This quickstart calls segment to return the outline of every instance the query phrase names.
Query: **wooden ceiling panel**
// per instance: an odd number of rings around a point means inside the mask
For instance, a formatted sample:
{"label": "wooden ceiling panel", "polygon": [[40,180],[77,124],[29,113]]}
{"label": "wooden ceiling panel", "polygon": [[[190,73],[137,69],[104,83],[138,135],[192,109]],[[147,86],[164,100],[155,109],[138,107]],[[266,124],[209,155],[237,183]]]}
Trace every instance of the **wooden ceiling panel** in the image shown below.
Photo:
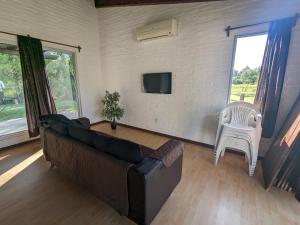
{"label": "wooden ceiling panel", "polygon": [[225,1],[223,0],[95,0],[95,4],[96,8],[108,7],[127,6],[149,5],[166,4],[186,3],[201,2],[208,2],[221,1]]}

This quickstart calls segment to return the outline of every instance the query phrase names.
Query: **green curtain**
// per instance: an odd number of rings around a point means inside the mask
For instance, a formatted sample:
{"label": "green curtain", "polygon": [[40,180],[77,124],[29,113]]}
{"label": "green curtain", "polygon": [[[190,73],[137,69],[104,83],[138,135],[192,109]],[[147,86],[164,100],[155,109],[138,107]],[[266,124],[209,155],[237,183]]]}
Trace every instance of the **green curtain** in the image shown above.
{"label": "green curtain", "polygon": [[51,92],[45,69],[45,63],[43,53],[42,45],[40,40],[34,38],[22,36],[18,36],[18,42],[22,72],[26,113],[28,127],[29,137],[35,137],[39,135],[39,129],[40,125],[39,116],[44,115],[56,113],[56,109],[54,101]]}

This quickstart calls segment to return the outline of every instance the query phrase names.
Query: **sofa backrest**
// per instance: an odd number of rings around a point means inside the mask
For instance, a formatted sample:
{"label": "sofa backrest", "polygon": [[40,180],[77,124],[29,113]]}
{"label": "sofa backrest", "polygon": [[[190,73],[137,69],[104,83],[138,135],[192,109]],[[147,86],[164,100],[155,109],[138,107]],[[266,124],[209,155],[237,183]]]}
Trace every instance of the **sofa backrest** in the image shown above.
{"label": "sofa backrest", "polygon": [[42,125],[50,125],[52,123],[56,123],[58,122],[64,124],[73,124],[75,125],[74,121],[71,120],[65,116],[61,114],[50,114],[46,115],[41,115],[40,118],[39,118]]}
{"label": "sofa backrest", "polygon": [[57,115],[58,116],[52,116],[48,119],[45,115],[44,121],[47,121],[47,125],[57,133],[57,135],[61,135],[70,137],[79,141],[94,148],[98,151],[104,152],[113,156],[117,158],[131,163],[136,164],[142,161],[143,157],[142,153],[140,149],[140,145],[129,141],[120,139],[113,137],[88,129],[82,127],[75,124],[70,120],[68,122],[68,118]]}
{"label": "sofa backrest", "polygon": [[84,143],[69,136],[60,135],[51,128],[45,128],[43,132],[44,142],[43,149],[46,160],[49,161],[56,166],[62,173],[66,174],[75,181],[92,192],[98,197],[106,202],[114,208],[120,213],[124,215],[128,213],[129,204],[128,199],[127,174],[129,169],[132,165],[131,163],[116,158],[103,152],[98,151],[94,148]]}

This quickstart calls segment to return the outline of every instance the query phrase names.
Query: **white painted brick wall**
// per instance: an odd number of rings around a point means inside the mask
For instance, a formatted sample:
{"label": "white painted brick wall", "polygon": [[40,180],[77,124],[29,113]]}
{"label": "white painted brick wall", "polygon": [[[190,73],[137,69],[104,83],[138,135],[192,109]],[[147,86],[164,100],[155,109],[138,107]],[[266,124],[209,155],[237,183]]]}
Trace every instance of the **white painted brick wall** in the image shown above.
{"label": "white painted brick wall", "polygon": [[[182,4],[98,9],[98,18],[100,37],[100,49],[105,87],[112,91],[116,90],[120,92],[126,112],[122,122],[135,126],[210,144],[214,144],[217,122],[216,113],[226,105],[227,101],[234,40],[234,35],[264,31],[268,30],[268,26],[260,26],[233,32],[229,39],[225,36],[224,28],[228,25],[234,26],[291,16],[300,11],[300,0],[281,1],[277,0],[230,0],[222,2]],[[279,116],[278,124],[281,124],[283,119],[299,92],[300,82],[300,65],[299,61],[300,55],[300,21],[294,31],[281,106]],[[158,21],[167,18],[176,18],[179,23],[178,37],[141,42],[135,40],[134,31],[138,27],[154,21]],[[162,72],[167,71],[173,72],[173,95],[166,95],[146,94],[141,91],[141,74],[149,72]]]}
{"label": "white painted brick wall", "polygon": [[[137,126],[210,144],[214,143],[216,124],[216,113],[226,104],[229,84],[234,35],[267,30],[265,26],[236,31],[229,39],[222,30],[228,25],[239,25],[288,16],[300,11],[300,0],[294,0],[283,1],[277,0],[230,0],[223,2],[168,5],[95,9],[93,0],[54,0],[50,1],[30,0],[1,0],[0,11],[0,30],[34,36],[40,38],[73,44],[80,44],[83,48],[82,54],[77,53],[78,75],[79,80],[83,114],[95,121],[101,119],[99,97],[103,95],[105,87],[110,90],[119,90],[122,96],[122,102],[126,107],[126,114],[122,121]],[[300,65],[299,61],[300,47],[300,28],[299,23],[294,31],[278,124],[282,123],[283,119],[299,92],[300,80]],[[174,38],[169,38],[145,42],[136,42],[134,38],[134,30],[139,26],[154,21],[173,17],[179,20],[179,35]],[[173,71],[173,95],[156,95],[141,93],[141,74],[147,72],[160,72],[163,71]],[[16,41],[9,36],[0,35],[0,41]],[[16,143],[14,137],[9,143]]]}
{"label": "white painted brick wall", "polygon": [[[89,117],[93,122],[101,120],[99,107],[100,103],[100,94],[104,91],[101,88],[103,84],[103,80],[101,77],[101,73],[99,47],[99,37],[97,15],[97,10],[95,9],[93,0],[53,0],[49,1],[43,0],[0,0],[0,30],[10,32],[22,34],[26,35],[29,34],[34,37],[75,45],[79,45],[83,48],[81,53],[76,52],[78,70],[77,74],[79,82],[83,115]],[[6,137],[4,141],[0,141],[0,147],[15,143],[28,139],[27,135],[13,135]],[[16,42],[16,38],[9,36],[0,34],[0,40],[3,42]],[[50,47],[63,48],[62,46],[45,44]]]}

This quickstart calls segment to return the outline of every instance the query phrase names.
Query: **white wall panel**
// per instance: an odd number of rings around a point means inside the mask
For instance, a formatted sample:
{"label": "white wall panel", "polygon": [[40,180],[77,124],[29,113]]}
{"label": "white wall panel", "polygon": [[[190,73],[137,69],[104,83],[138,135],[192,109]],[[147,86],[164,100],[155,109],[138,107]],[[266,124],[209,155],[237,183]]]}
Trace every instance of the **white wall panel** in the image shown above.
{"label": "white wall panel", "polygon": [[[77,75],[80,88],[82,109],[83,115],[90,118],[93,123],[101,119],[99,106],[100,104],[100,96],[103,91],[102,89],[103,81],[101,74],[99,47],[99,38],[97,14],[97,10],[95,9],[93,0],[53,0],[49,1],[43,0],[1,0],[0,7],[0,30],[10,32],[26,35],[29,34],[34,37],[75,45],[81,45],[82,49],[81,53],[76,52],[77,64]],[[28,139],[24,136],[18,138],[14,135],[5,138],[6,141],[0,141],[0,147]],[[0,41],[11,40],[16,38],[0,34]],[[44,45],[61,49],[70,49],[57,45],[52,45],[45,43]]]}
{"label": "white wall panel", "polygon": [[[281,1],[277,0],[229,0],[224,2],[182,4],[98,9],[98,18],[100,37],[100,50],[102,61],[102,67],[106,88],[112,91],[116,90],[120,92],[126,112],[122,122],[135,126],[210,144],[214,144],[217,123],[216,113],[225,106],[227,102],[234,41],[234,35],[258,32],[267,30],[268,26],[260,26],[234,31],[228,39],[225,34],[224,29],[227,25],[236,26],[291,16],[300,11],[300,0]],[[300,65],[299,61],[300,55],[300,21],[294,31],[283,94],[283,98],[279,115],[279,126],[299,91],[300,82],[299,77]],[[159,39],[150,41],[140,42],[136,41],[134,35],[135,29],[148,23],[168,18],[174,18],[178,20],[179,24],[177,37]],[[147,94],[141,91],[141,74],[151,72],[163,72],[170,70],[173,74],[173,93],[169,95]]]}

